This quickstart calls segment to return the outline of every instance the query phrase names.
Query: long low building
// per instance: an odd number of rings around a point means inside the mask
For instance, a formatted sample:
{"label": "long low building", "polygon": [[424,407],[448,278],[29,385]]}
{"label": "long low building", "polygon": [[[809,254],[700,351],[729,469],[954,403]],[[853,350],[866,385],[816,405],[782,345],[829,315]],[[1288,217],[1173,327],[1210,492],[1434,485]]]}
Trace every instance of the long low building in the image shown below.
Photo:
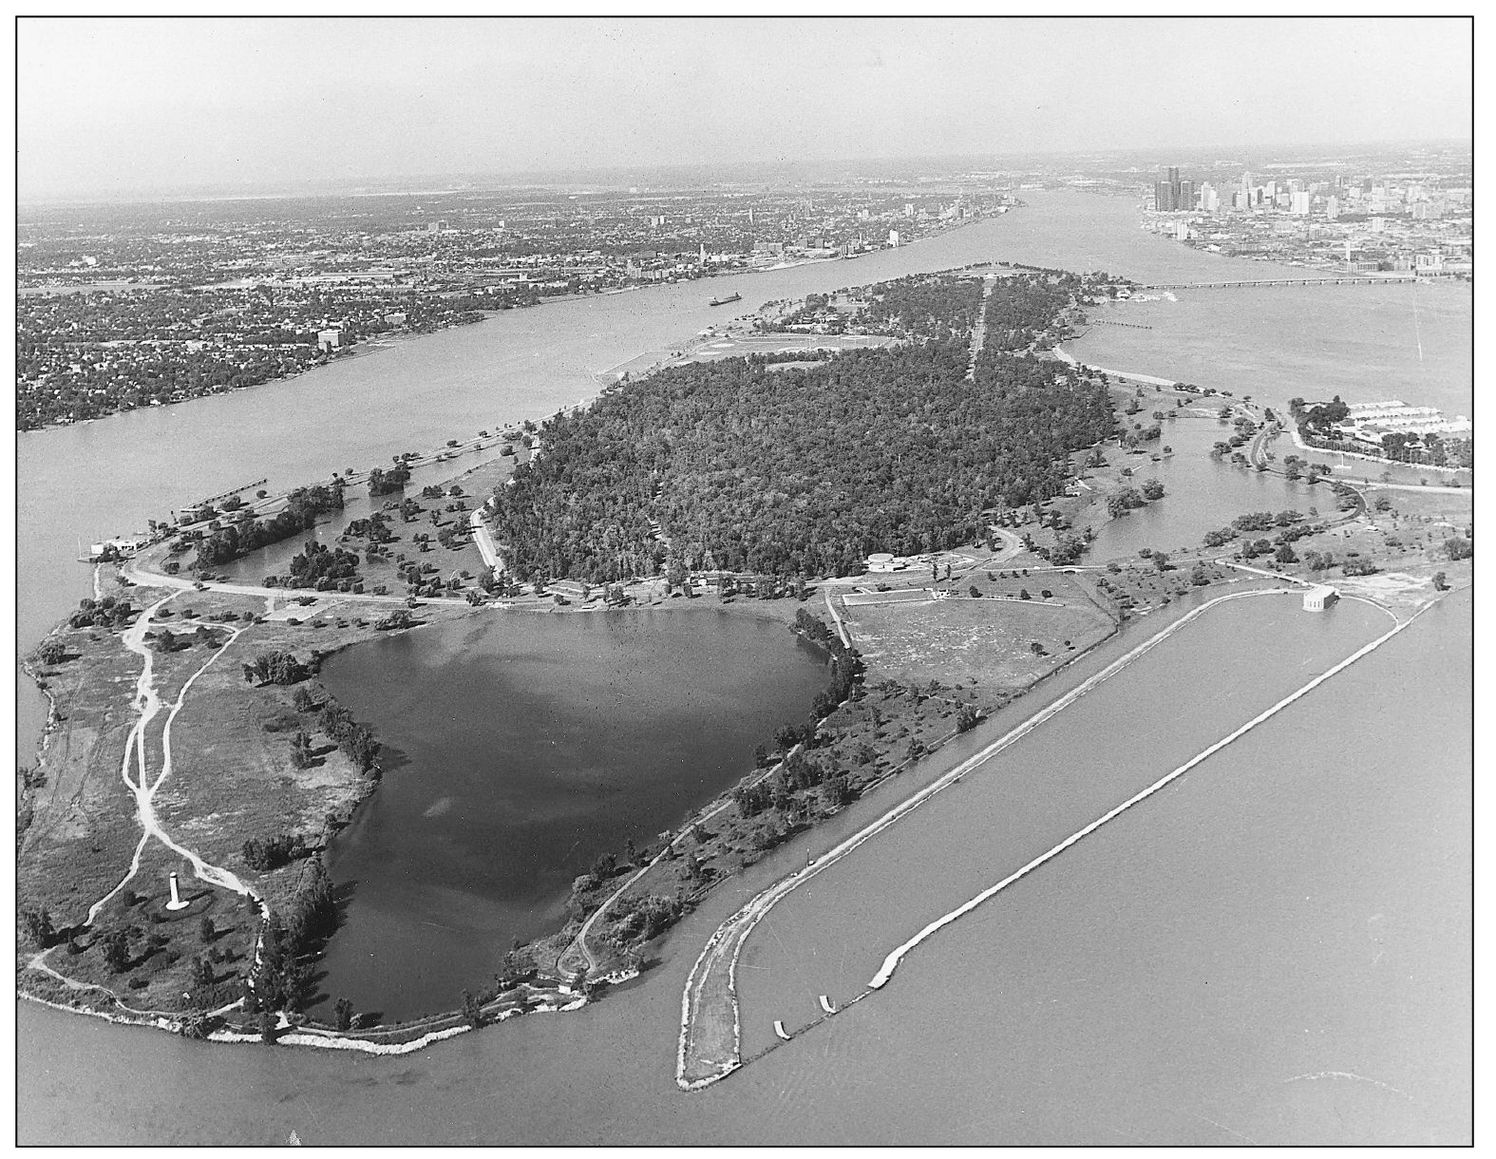
{"label": "long low building", "polygon": [[1473,434],[1473,424],[1466,416],[1458,415],[1451,419],[1435,408],[1423,406],[1410,406],[1397,399],[1379,402],[1348,405],[1348,413],[1343,426],[1345,435],[1373,445],[1380,445],[1382,436],[1388,434],[1459,436]]}

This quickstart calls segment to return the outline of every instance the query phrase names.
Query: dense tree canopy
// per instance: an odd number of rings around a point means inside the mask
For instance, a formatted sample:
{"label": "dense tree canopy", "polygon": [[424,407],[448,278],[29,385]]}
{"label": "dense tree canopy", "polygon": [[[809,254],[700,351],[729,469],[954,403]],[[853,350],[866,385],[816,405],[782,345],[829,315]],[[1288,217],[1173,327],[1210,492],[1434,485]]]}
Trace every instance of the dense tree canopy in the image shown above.
{"label": "dense tree canopy", "polygon": [[[1066,365],[986,347],[969,382],[967,342],[936,338],[919,344],[844,352],[821,366],[777,371],[738,358],[669,368],[607,395],[583,413],[557,416],[543,427],[540,457],[516,469],[513,484],[496,489],[495,523],[519,577],[568,577],[598,583],[657,573],[674,557],[690,568],[808,576],[858,572],[869,552],[921,553],[949,548],[982,535],[985,511],[1047,499],[1061,490],[1068,470],[1066,454],[1111,434],[1114,423],[1106,390]],[[947,304],[953,329],[966,292],[928,296]],[[995,292],[988,313],[1012,306]],[[1070,302],[1068,291],[1051,298],[1056,311]]]}

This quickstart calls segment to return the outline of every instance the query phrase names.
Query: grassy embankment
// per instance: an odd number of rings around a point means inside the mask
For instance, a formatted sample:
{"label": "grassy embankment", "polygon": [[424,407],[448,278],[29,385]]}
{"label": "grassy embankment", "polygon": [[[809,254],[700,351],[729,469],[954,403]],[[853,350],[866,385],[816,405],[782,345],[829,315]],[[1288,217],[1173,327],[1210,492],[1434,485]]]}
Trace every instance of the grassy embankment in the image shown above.
{"label": "grassy embankment", "polygon": [[[121,780],[121,763],[138,715],[133,706],[142,660],[123,645],[119,625],[57,628],[45,642],[61,645],[62,660],[33,666],[56,704],[50,740],[25,796],[26,825],[18,845],[17,886],[20,907],[46,912],[58,934],[45,964],[79,985],[103,988],[80,990],[37,970],[22,969],[21,988],[54,1001],[114,1010],[110,992],[134,1010],[180,1012],[214,1009],[237,998],[252,955],[259,911],[234,892],[200,881],[185,858],[153,839],[144,844],[134,876],[87,923],[90,909],[125,879],[142,834],[134,797]],[[391,608],[325,592],[307,606],[281,600],[272,612],[260,597],[183,590],[153,614],[147,645],[170,631],[184,647],[153,651],[154,686],[163,706],[144,732],[148,784],[162,774],[164,730],[170,720],[174,764],[153,802],[156,818],[173,841],[240,878],[275,910],[287,906],[309,857],[316,857],[375,784],[321,730],[317,711],[329,699],[314,675],[291,686],[247,682],[242,667],[264,652],[286,651],[315,669],[316,658],[377,634],[373,623]],[[274,870],[258,871],[244,861],[244,842],[284,836],[299,838],[304,853]],[[170,592],[115,584],[112,592],[141,610]],[[299,730],[312,737],[311,764],[297,769],[291,758],[291,739]],[[167,876],[177,871],[187,909],[167,912]],[[422,621],[463,614],[464,608],[431,606],[420,610]],[[109,939],[125,930],[128,953],[106,961]],[[210,667],[202,668],[227,637],[229,625],[244,632]],[[23,968],[41,946],[26,938],[18,950]],[[171,712],[188,678],[197,676],[174,719]],[[311,699],[298,711],[294,698],[300,689]]]}

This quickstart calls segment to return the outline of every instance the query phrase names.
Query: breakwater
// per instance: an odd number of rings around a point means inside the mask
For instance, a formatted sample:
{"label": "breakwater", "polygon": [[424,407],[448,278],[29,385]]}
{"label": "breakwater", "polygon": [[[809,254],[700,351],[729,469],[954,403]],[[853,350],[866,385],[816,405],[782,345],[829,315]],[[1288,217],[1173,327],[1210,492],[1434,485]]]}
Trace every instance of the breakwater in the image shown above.
{"label": "breakwater", "polygon": [[[681,1001],[681,1032],[677,1057],[677,1083],[685,1090],[698,1090],[721,1079],[744,1064],[738,1004],[737,962],[750,933],[773,907],[801,885],[904,816],[1135,661],[1212,608],[1226,602],[1266,594],[1281,594],[1285,589],[1234,593],[1211,600],[1140,644],[1040,712],[854,834],[815,863],[770,886],[747,903],[718,928],[690,972]],[[842,1003],[842,1010],[885,985],[899,961],[919,943],[999,891],[1162,787],[1389,639],[1406,624],[1401,624],[1294,692],[1222,740],[1211,745],[1153,785],[1060,842],[1002,882],[921,929],[884,959],[882,968],[859,993]],[[822,1013],[811,1026],[832,1015]]]}
{"label": "breakwater", "polygon": [[1416,281],[1416,274],[1394,275],[1376,277],[1358,276],[1334,277],[1261,279],[1193,282],[1175,282],[1147,284],[1137,287],[1144,290],[1211,289],[1277,286],[1360,285],[1377,285],[1403,283]]}

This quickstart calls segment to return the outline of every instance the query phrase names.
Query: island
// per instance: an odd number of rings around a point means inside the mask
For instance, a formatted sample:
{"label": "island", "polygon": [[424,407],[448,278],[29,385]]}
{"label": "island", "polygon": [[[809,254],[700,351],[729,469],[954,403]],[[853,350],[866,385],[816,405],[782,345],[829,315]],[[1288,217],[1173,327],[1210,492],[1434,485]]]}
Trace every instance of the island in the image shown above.
{"label": "island", "polygon": [[[1215,594],[1290,584],[1358,596],[1407,617],[1471,577],[1470,491],[1299,470],[1270,449],[1283,424],[1249,399],[1081,365],[1062,348],[1095,306],[1128,286],[1109,275],[996,265],[903,278],[767,307],[747,330],[698,343],[643,374],[619,373],[587,407],[274,495],[223,495],[155,524],[141,540],[101,545],[93,594],[28,659],[53,711],[37,764],[19,771],[18,982],[26,997],[200,1037],[399,1052],[528,1012],[575,1008],[648,967],[648,946],[715,887],[865,797],[890,809],[952,782],[940,750],[1141,617],[1164,625]],[[337,701],[318,675],[329,656],[383,636],[471,616],[626,615],[707,605],[733,615],[772,616],[824,656],[825,688],[745,757],[738,784],[660,833],[597,855],[574,883],[558,929],[509,951],[494,977],[476,977],[444,1013],[388,1025],[319,988],[316,959],[337,932],[342,902],[323,858],[383,777],[378,729]],[[1277,474],[1335,510],[1243,511],[1190,544],[1158,543],[1092,562],[1099,537],[1159,504],[1190,503],[1152,473],[1174,456],[1176,423],[1233,430],[1211,470]],[[410,467],[471,452],[489,453],[477,468],[414,494]],[[701,1073],[717,1078],[736,1065],[718,990]],[[275,545],[301,546],[282,571],[258,579],[223,572]],[[333,544],[301,537],[339,517]],[[360,492],[368,513],[347,518],[348,498]]]}

